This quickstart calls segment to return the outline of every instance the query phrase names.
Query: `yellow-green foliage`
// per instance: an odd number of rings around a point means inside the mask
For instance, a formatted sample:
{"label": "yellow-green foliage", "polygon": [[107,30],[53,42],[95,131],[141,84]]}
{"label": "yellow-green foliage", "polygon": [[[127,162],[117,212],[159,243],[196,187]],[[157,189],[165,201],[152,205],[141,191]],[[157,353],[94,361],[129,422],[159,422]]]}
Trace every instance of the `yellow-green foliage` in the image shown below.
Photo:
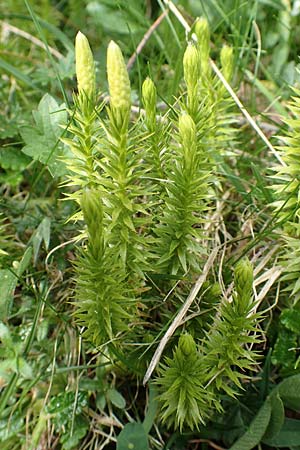
{"label": "yellow-green foliage", "polygon": [[89,43],[85,35],[79,31],[76,37],[75,44],[76,66],[76,72],[78,91],[81,95],[84,95],[91,100],[94,100],[96,89],[95,75],[95,71],[93,55],[90,48]]}
{"label": "yellow-green foliage", "polygon": [[[152,79],[146,79],[142,87],[142,99],[145,110],[138,118],[131,120],[130,81],[123,56],[117,44],[110,42],[107,52],[107,72],[110,100],[106,110],[95,102],[94,71],[93,58],[86,38],[79,34],[76,43],[78,94],[75,98],[75,110],[69,112],[73,120],[69,129],[72,137],[65,140],[74,156],[67,161],[70,172],[67,184],[72,186],[74,191],[71,196],[80,207],[75,219],[83,219],[86,227],[76,261],[75,315],[79,325],[84,327],[84,336],[98,346],[108,346],[111,354],[124,352],[135,370],[141,364],[134,355],[142,353],[138,343],[145,340],[145,326],[151,336],[167,324],[170,314],[170,305],[161,302],[161,296],[169,294],[172,278],[185,279],[187,283],[200,273],[209,249],[209,238],[205,226],[212,203],[213,187],[216,181],[212,156],[228,138],[223,126],[227,121],[227,102],[222,89],[210,71],[209,60],[209,30],[207,22],[200,20],[195,25],[196,34],[202,33],[198,44],[189,44],[183,59],[186,90],[170,110],[161,116],[157,110],[157,91]],[[253,334],[257,317],[253,312],[251,265],[247,262],[237,266],[235,278],[236,291],[231,302],[223,301],[215,315],[211,312],[210,320],[213,324],[211,331],[200,341],[187,334],[181,336],[172,358],[168,358],[160,370],[158,379],[163,420],[180,428],[197,428],[216,411],[220,411],[222,391],[235,396],[243,369],[251,369],[256,355],[245,347],[257,341]],[[229,78],[232,70],[232,52],[225,46],[221,53],[224,75]],[[90,73],[81,72],[85,63]],[[148,311],[157,313],[155,321]]]}
{"label": "yellow-green foliage", "polygon": [[288,127],[285,135],[280,137],[281,142],[283,142],[279,149],[284,165],[276,167],[274,177],[275,181],[273,188],[275,195],[275,212],[278,222],[278,227],[283,229],[282,237],[285,243],[285,249],[282,260],[282,264],[284,269],[282,280],[288,282],[286,290],[290,292],[289,304],[294,304],[298,302],[300,298],[300,247],[299,243],[300,229],[300,199],[299,194],[300,180],[300,165],[299,161],[300,147],[300,122],[299,118],[300,110],[300,91],[294,88],[294,95],[288,106],[291,116],[287,119],[283,119]]}
{"label": "yellow-green foliage", "polygon": [[215,411],[222,411],[221,396],[224,392],[228,395],[234,397],[238,394],[238,389],[242,388],[240,380],[245,377],[244,369],[254,370],[258,356],[255,351],[250,350],[250,346],[259,341],[257,323],[260,316],[254,312],[255,306],[252,295],[253,273],[252,267],[248,260],[242,260],[236,266],[234,276],[235,290],[231,303],[226,299],[219,305],[216,317],[207,335],[197,346],[192,336],[185,334],[180,336],[178,344],[171,358],[166,358],[159,370],[159,377],[156,381],[159,387],[159,398],[162,408],[162,420],[182,429],[185,424],[191,429],[197,428],[215,413]]}

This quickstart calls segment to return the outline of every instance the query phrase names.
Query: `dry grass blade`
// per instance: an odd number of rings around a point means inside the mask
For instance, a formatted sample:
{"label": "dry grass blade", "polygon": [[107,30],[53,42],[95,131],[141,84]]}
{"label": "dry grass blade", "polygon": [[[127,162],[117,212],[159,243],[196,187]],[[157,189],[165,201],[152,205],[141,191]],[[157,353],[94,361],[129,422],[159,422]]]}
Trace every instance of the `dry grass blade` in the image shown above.
{"label": "dry grass blade", "polygon": [[[35,45],[46,50],[47,50],[47,46],[39,39],[29,33],[22,30],[4,21],[2,21],[2,36],[1,41],[5,41],[5,36],[9,33],[13,33],[26,39],[31,42]],[[62,59],[63,55],[58,51],[52,47],[48,46],[49,52],[58,59]]]}
{"label": "dry grass blade", "polygon": [[189,295],[168,329],[157,348],[154,354],[144,377],[143,383],[146,384],[153,372],[158,362],[167,343],[177,328],[181,324],[184,317],[190,307],[195,299],[198,293],[206,279],[209,272],[214,262],[218,252],[218,248],[215,248],[212,252],[207,261],[204,267],[203,272],[199,277]]}
{"label": "dry grass blade", "polygon": [[139,55],[149,39],[152,34],[157,28],[167,15],[169,10],[165,10],[156,20],[150,27],[144,35],[137,48],[130,58],[129,59],[127,63],[127,69],[130,70],[134,64],[138,55]]}

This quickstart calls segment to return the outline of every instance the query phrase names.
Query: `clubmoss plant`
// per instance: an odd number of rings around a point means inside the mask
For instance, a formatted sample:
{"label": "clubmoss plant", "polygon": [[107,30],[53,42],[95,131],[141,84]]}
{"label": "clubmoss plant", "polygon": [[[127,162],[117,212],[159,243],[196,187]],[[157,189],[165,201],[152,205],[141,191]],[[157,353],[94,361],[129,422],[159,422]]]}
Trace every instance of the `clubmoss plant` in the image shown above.
{"label": "clubmoss plant", "polygon": [[[74,156],[68,160],[70,175],[67,182],[75,190],[69,195],[78,203],[79,211],[75,218],[83,220],[85,225],[76,262],[75,315],[85,337],[96,346],[107,347],[108,354],[122,354],[134,371],[143,364],[139,342],[145,343],[145,327],[151,340],[165,327],[178,307],[177,300],[203,268],[203,263],[209,251],[210,237],[205,228],[215,196],[212,186],[216,179],[211,153],[214,140],[222,131],[218,114],[225,111],[223,106],[224,94],[212,77],[209,67],[209,32],[207,24],[203,20],[200,24],[207,31],[201,47],[189,43],[184,56],[184,76],[187,90],[161,118],[157,106],[157,91],[152,79],[146,79],[142,87],[143,113],[136,118],[131,117],[131,94],[129,77],[120,48],[114,41],[109,44],[107,52],[107,74],[110,98],[107,108],[97,103],[93,58],[86,38],[80,34],[76,38],[76,61],[78,92],[74,98],[75,108],[70,113],[72,121],[69,131],[72,136],[65,140]],[[172,358],[168,358],[158,372],[157,383],[164,392],[160,397],[163,420],[180,428],[197,428],[216,411],[222,411],[221,395],[225,392],[233,397],[241,386],[242,371],[252,369],[257,355],[246,346],[257,342],[255,336],[257,316],[253,310],[251,265],[247,262],[238,264],[235,273],[235,292],[232,302],[225,300],[211,314],[209,321],[212,325],[204,335],[193,337],[186,333],[181,336]],[[171,303],[161,301],[162,296],[169,296],[170,282],[175,277],[185,285],[171,295]],[[226,76],[231,76],[231,51],[223,50],[222,62]],[[134,361],[132,347],[137,348],[141,361]],[[84,73],[83,65],[92,73]],[[213,151],[219,149],[218,142]]]}
{"label": "clubmoss plant", "polygon": [[[68,129],[74,138],[63,140],[69,145],[74,157],[67,161],[71,173],[67,184],[78,188],[70,196],[78,203],[80,210],[73,219],[83,218],[86,224],[85,243],[79,251],[76,267],[77,278],[75,295],[76,315],[79,324],[87,326],[84,335],[97,346],[110,342],[116,346],[119,333],[129,329],[134,317],[133,311],[136,307],[136,302],[131,301],[134,297],[128,283],[129,273],[127,269],[133,262],[139,248],[134,238],[137,234],[133,224],[133,216],[137,211],[132,200],[135,196],[136,189],[132,194],[131,188],[127,189],[128,180],[131,176],[132,162],[126,153],[127,147],[128,124],[130,108],[130,94],[129,79],[124,76],[124,65],[115,44],[110,45],[108,55],[108,73],[110,82],[112,106],[108,110],[109,121],[103,122],[98,118],[104,104],[96,105],[95,100],[94,66],[89,45],[85,37],[80,34],[76,39],[76,62],[78,86],[78,93],[75,97],[75,107],[72,124]],[[118,89],[123,89],[113,79],[112,69],[116,78],[123,82],[126,95],[118,100]],[[84,70],[89,70],[92,74],[86,74]],[[132,254],[128,251],[128,247],[133,250]]]}
{"label": "clubmoss plant", "polygon": [[192,117],[196,116],[201,103],[201,99],[198,93],[199,88],[200,90],[201,72],[201,59],[199,50],[197,46],[192,43],[189,43],[185,52],[183,60],[184,76],[185,81],[187,90],[187,110]]}
{"label": "clubmoss plant", "polygon": [[171,138],[171,122],[169,118],[169,110],[162,116],[157,109],[157,91],[154,83],[149,77],[143,82],[142,89],[142,101],[145,111],[145,115],[143,119],[144,125],[144,135],[143,144],[145,148],[144,156],[145,160],[145,166],[152,169],[146,175],[150,193],[152,191],[151,200],[151,213],[153,222],[156,222],[156,217],[160,214],[159,209],[159,205],[161,205],[166,194],[165,185],[167,182],[167,177],[165,173],[167,161],[167,156]]}
{"label": "clubmoss plant", "polygon": [[234,398],[242,388],[241,379],[246,378],[244,371],[254,370],[258,356],[257,352],[251,349],[254,343],[259,342],[257,323],[260,315],[255,312],[255,304],[252,293],[253,275],[252,266],[248,260],[242,260],[236,266],[234,273],[234,281],[235,289],[231,303],[225,298],[219,307],[213,324],[205,337],[197,345],[191,335],[185,334],[180,336],[178,345],[173,353],[173,358],[166,358],[159,370],[159,377],[156,381],[160,391],[159,400],[162,406],[162,420],[181,429],[185,426],[192,428],[197,428],[216,412],[222,410],[221,395],[225,393]]}
{"label": "clubmoss plant", "polygon": [[290,298],[287,302],[291,305],[295,305],[300,299],[300,247],[299,243],[300,229],[300,208],[299,189],[300,183],[299,179],[300,173],[299,156],[300,123],[299,119],[300,107],[300,90],[294,89],[294,96],[287,106],[291,114],[288,119],[283,119],[288,128],[285,135],[279,138],[284,143],[279,148],[282,159],[285,165],[277,166],[275,170],[273,190],[275,194],[275,203],[271,206],[275,207],[275,213],[278,220],[278,224],[283,230],[282,234],[285,245],[285,249],[282,260],[284,272],[282,278],[283,281],[288,281],[286,291],[290,293]]}
{"label": "clubmoss plant", "polygon": [[142,135],[133,127],[129,127],[130,109],[131,105],[130,94],[130,83],[125,63],[120,48],[112,41],[108,46],[107,57],[107,71],[110,93],[110,105],[107,109],[108,119],[102,122],[105,134],[98,144],[102,146],[103,157],[99,163],[102,170],[101,177],[101,183],[105,192],[104,194],[105,210],[108,220],[107,224],[110,231],[110,240],[115,250],[116,258],[122,261],[124,270],[128,272],[129,277],[135,278],[137,273],[142,280],[146,265],[146,246],[147,238],[140,233],[140,228],[147,225],[147,189],[142,182],[147,170],[141,163],[144,158],[144,149],[142,143]]}
{"label": "clubmoss plant", "polygon": [[103,224],[103,207],[101,195],[98,190],[86,190],[83,194],[81,200],[81,206],[87,228],[87,245],[79,251],[78,258],[75,265],[77,270],[77,277],[75,301],[77,322],[85,327],[84,336],[97,345],[108,343],[118,345],[118,334],[127,331],[136,307],[134,298],[130,299],[130,294],[121,263],[115,260],[113,250],[109,245]]}
{"label": "clubmoss plant", "polygon": [[163,207],[163,213],[155,230],[158,237],[158,245],[156,249],[159,259],[158,265],[162,273],[169,273],[174,275],[178,273],[182,275],[187,273],[190,268],[197,271],[201,262],[201,255],[203,251],[201,240],[203,236],[203,222],[209,196],[209,179],[210,173],[206,154],[202,152],[201,141],[197,139],[196,126],[190,115],[184,113],[179,116],[177,127],[176,142],[171,152],[169,164],[165,171],[168,181],[165,187],[166,195]]}
{"label": "clubmoss plant", "polygon": [[166,357],[159,370],[159,376],[156,380],[160,393],[159,400],[161,404],[161,420],[169,425],[174,425],[181,430],[186,426],[192,429],[197,428],[204,424],[213,401],[213,393],[211,388],[205,389],[203,382],[203,375],[202,354],[198,351],[194,338],[189,334],[185,333],[180,336],[178,344],[173,353],[172,358]]}
{"label": "clubmoss plant", "polygon": [[111,41],[108,46],[107,53],[107,74],[110,96],[110,117],[112,124],[115,128],[114,131],[118,134],[127,133],[127,130],[131,105],[131,93],[129,77],[122,53],[118,45],[113,41]]}
{"label": "clubmoss plant", "polygon": [[93,109],[95,105],[96,86],[94,61],[92,52],[90,48],[88,40],[84,34],[79,31],[76,37],[75,42],[75,50],[76,72],[78,92],[82,102],[83,102],[85,97],[86,102],[90,104],[90,108]]}
{"label": "clubmoss plant", "polygon": [[206,337],[203,344],[205,355],[204,360],[207,370],[205,377],[205,383],[213,383],[217,391],[224,391],[227,395],[234,396],[237,394],[237,389],[243,388],[239,380],[247,378],[244,371],[255,369],[259,355],[255,350],[252,350],[253,344],[260,342],[260,334],[257,325],[261,315],[255,311],[256,307],[253,295],[253,269],[249,260],[245,259],[238,262],[234,271],[234,285],[235,289],[232,296],[232,302],[225,299],[220,305],[213,324]]}
{"label": "clubmoss plant", "polygon": [[[61,140],[70,147],[72,156],[67,162],[68,167],[72,174],[64,185],[76,187],[77,190],[67,195],[79,205],[81,200],[81,194],[85,189],[97,184],[96,151],[95,146],[100,129],[99,122],[97,118],[103,108],[103,104],[96,105],[96,96],[95,69],[93,57],[87,38],[79,31],[75,41],[76,67],[76,72],[78,87],[78,93],[74,97],[74,109],[69,111],[71,120],[68,128],[71,138],[65,138]],[[81,214],[74,216],[75,221]]]}
{"label": "clubmoss plant", "polygon": [[[236,131],[234,127],[236,120],[236,114],[233,102],[226,90],[223,84],[213,72],[210,63],[210,31],[208,21],[204,18],[196,19],[193,30],[197,38],[197,42],[188,46],[186,52],[189,57],[186,57],[186,64],[184,64],[185,79],[187,87],[187,97],[186,106],[196,124],[197,130],[206,129],[205,138],[207,149],[213,162],[219,162],[222,157],[229,154],[228,149],[233,147],[236,137]],[[226,45],[222,47],[220,54],[221,70],[223,75],[228,82],[232,82],[233,68],[233,49]],[[188,72],[196,74],[192,77],[187,76]],[[203,116],[205,116],[205,123],[203,123]],[[191,67],[194,67],[192,72]]]}
{"label": "clubmoss plant", "polygon": [[194,31],[197,37],[197,48],[199,53],[201,80],[202,82],[206,79],[211,76],[211,70],[209,62],[210,50],[210,30],[208,21],[203,17],[196,19],[194,26]]}

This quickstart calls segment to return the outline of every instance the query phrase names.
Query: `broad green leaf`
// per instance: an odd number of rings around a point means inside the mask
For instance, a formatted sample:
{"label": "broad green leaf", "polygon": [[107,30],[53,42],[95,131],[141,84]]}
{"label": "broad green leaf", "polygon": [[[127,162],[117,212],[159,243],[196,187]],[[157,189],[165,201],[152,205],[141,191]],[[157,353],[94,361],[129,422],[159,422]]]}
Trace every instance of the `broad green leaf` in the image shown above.
{"label": "broad green leaf", "polygon": [[4,147],[0,149],[0,165],[3,169],[8,170],[10,169],[14,171],[22,171],[26,168],[30,161],[31,161],[29,157],[22,153],[19,149],[12,147]]}
{"label": "broad green leaf", "polygon": [[29,86],[34,89],[37,90],[40,88],[34,84],[31,79],[31,78],[26,75],[14,66],[9,63],[3,59],[1,57],[0,59],[0,68],[1,68],[6,72],[10,73],[14,77],[18,79],[28,86]]}
{"label": "broad green leaf", "polygon": [[6,346],[7,344],[12,342],[10,331],[9,329],[4,323],[0,322],[0,339]]}
{"label": "broad green leaf", "polygon": [[[96,24],[101,25],[108,33],[117,31],[119,33],[124,34],[133,33],[139,29],[139,28],[135,21],[129,21],[128,17],[124,18],[124,14],[116,8],[105,6],[102,2],[93,1],[88,3],[87,10],[92,19]],[[105,20],[102,18],[105,17]]]}
{"label": "broad green leaf", "polygon": [[101,411],[103,411],[105,407],[107,402],[106,401],[106,396],[102,393],[98,393],[96,399],[96,404],[97,408]]}
{"label": "broad green leaf", "polygon": [[1,420],[0,423],[0,442],[2,442],[12,436],[16,436],[23,426],[24,422],[24,417],[20,417],[16,414],[10,418],[9,423],[7,419],[5,420]]}
{"label": "broad green leaf", "polygon": [[300,374],[298,374],[285,379],[277,387],[279,395],[283,402],[285,406],[294,410],[300,411]]}
{"label": "broad green leaf", "polygon": [[81,416],[76,416],[74,421],[74,425],[72,429],[67,429],[61,436],[60,441],[62,445],[62,449],[65,450],[77,449],[80,439],[82,439],[86,434],[89,428],[89,424],[87,420],[82,416],[80,415]]}
{"label": "broad green leaf", "polygon": [[257,445],[258,445],[266,431],[267,428],[270,421],[272,408],[270,397],[264,403],[250,424],[248,429],[243,436],[236,441],[232,447],[230,447],[230,450],[249,450],[253,449]]}
{"label": "broad green leaf", "polygon": [[280,365],[285,368],[289,369],[293,369],[295,364],[296,356],[295,352],[290,349],[297,347],[297,341],[295,333],[285,328],[281,327],[273,350],[271,360],[273,365]]}
{"label": "broad green leaf", "polygon": [[149,396],[147,408],[143,424],[144,429],[146,433],[149,433],[152,427],[154,420],[156,416],[158,407],[157,394],[156,390],[153,384],[150,384],[149,391]]}
{"label": "broad green leaf", "polygon": [[[14,269],[11,271],[7,269],[0,270],[0,320],[5,320],[9,314],[12,305],[14,292],[17,285],[18,280],[17,276],[21,276],[28,266],[29,265],[32,253],[32,248],[28,247],[25,252],[20,262],[14,262]],[[14,273],[15,270],[16,276]]]}
{"label": "broad green leaf", "polygon": [[51,221],[48,217],[44,217],[43,219],[34,233],[31,238],[31,240],[33,247],[34,264],[36,264],[39,251],[42,241],[45,245],[45,249],[48,250],[50,239],[50,229]]}
{"label": "broad green leaf", "polygon": [[294,333],[300,334],[300,311],[299,311],[295,309],[287,309],[283,310],[280,316],[280,320],[283,325],[291,331],[296,332]]}
{"label": "broad green leaf", "polygon": [[4,269],[0,271],[0,320],[6,320],[9,314],[12,304],[14,291],[16,287],[17,283],[17,278],[10,270]]}
{"label": "broad green leaf", "polygon": [[117,450],[149,450],[148,442],[148,438],[146,433],[142,424],[134,422],[135,423],[129,423],[126,425],[118,436],[117,441]]}
{"label": "broad green leaf", "polygon": [[272,439],[269,439],[262,441],[273,448],[278,447],[291,448],[291,446],[298,446],[300,443],[300,420],[286,418],[282,427],[279,433]]}
{"label": "broad green leaf", "polygon": [[284,422],[284,408],[283,403],[277,391],[274,394],[270,396],[271,402],[271,406],[272,408],[270,421],[266,431],[264,435],[263,439],[269,439],[275,437],[279,432]]}
{"label": "broad green leaf", "polygon": [[17,266],[16,272],[17,270],[17,275],[20,277],[28,267],[29,266],[33,251],[31,246],[29,246],[25,251],[23,256],[20,262]]}
{"label": "broad green leaf", "polygon": [[25,144],[22,150],[25,154],[39,161],[47,166],[52,176],[57,177],[66,173],[66,169],[65,165],[59,158],[66,155],[66,150],[60,139],[64,131],[62,127],[67,121],[67,115],[65,105],[59,105],[54,98],[47,94],[45,94],[39,103],[38,110],[33,112],[33,114],[36,125],[32,127],[28,126],[21,127],[20,132]]}
{"label": "broad green leaf", "polygon": [[107,396],[113,405],[121,409],[124,409],[126,405],[126,401],[122,395],[115,389],[112,388],[107,391]]}
{"label": "broad green leaf", "polygon": [[61,437],[60,441],[62,444],[62,449],[65,450],[69,450],[73,449],[78,448],[79,441],[85,436],[89,428],[89,424],[87,420],[82,416],[76,416],[74,421],[74,425],[72,430],[66,430],[66,432],[61,435]]}

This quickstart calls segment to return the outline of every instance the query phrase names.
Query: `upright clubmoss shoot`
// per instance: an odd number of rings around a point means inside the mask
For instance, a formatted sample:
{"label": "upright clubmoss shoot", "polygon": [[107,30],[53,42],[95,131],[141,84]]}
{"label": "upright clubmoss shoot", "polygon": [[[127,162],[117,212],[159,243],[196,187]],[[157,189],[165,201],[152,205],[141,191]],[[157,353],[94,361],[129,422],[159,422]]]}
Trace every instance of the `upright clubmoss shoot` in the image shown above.
{"label": "upright clubmoss shoot", "polygon": [[104,242],[103,229],[103,208],[102,199],[99,191],[95,189],[91,190],[88,189],[83,192],[81,200],[81,207],[86,225],[87,225],[88,241],[93,244],[90,247],[91,252],[96,260],[100,258],[103,253]]}
{"label": "upright clubmoss shoot", "polygon": [[120,130],[124,132],[127,128],[128,124],[131,105],[131,92],[129,76],[123,56],[120,47],[113,41],[111,41],[108,46],[107,53],[107,75],[109,88],[110,98],[111,116],[115,123],[116,130]]}
{"label": "upright clubmoss shoot", "polygon": [[190,115],[184,112],[179,116],[177,125],[178,129],[177,137],[178,143],[174,148],[174,152],[170,157],[170,162],[166,170],[166,175],[169,182],[166,186],[166,196],[160,221],[155,230],[158,237],[158,244],[156,250],[159,256],[159,266],[163,272],[172,274],[184,274],[190,270],[198,270],[202,252],[201,238],[203,234],[203,219],[202,214],[207,208],[207,199],[209,198],[210,168],[207,164],[207,158],[201,147],[201,142],[197,139],[196,126]]}
{"label": "upright clubmoss shoot", "polygon": [[159,370],[159,377],[156,381],[160,394],[158,398],[161,405],[161,415],[162,421],[170,425],[174,424],[175,428],[179,428],[181,432],[186,425],[191,429],[197,429],[205,423],[213,400],[211,390],[205,389],[202,383],[203,373],[203,369],[201,360],[202,356],[198,351],[195,341],[191,335],[185,333],[180,336],[178,344],[173,353],[172,358],[166,358]]}
{"label": "upright clubmoss shoot", "polygon": [[[145,325],[151,338],[167,324],[177,305],[174,300],[183,297],[182,291],[203,270],[203,262],[209,253],[207,222],[212,203],[213,166],[210,151],[216,153],[225,134],[227,105],[217,82],[209,68],[209,26],[203,18],[195,24],[195,31],[199,38],[199,44],[189,44],[184,55],[183,65],[186,90],[172,108],[162,114],[157,106],[157,91],[152,79],[147,78],[142,87],[142,101],[146,113],[136,119],[131,115],[130,82],[122,52],[115,42],[110,42],[107,51],[107,73],[110,101],[105,111],[94,103],[96,89],[93,57],[86,38],[79,33],[76,39],[76,66],[78,87],[70,131],[74,139],[66,139],[74,156],[67,162],[71,173],[67,183],[75,188],[70,195],[81,208],[75,219],[83,219],[85,226],[76,262],[75,314],[78,324],[84,328],[83,335],[97,346],[104,346],[109,353],[126,354],[135,370],[146,362],[141,358],[137,363],[132,359],[141,351],[138,342],[145,343]],[[242,369],[252,369],[256,355],[246,347],[258,341],[253,337],[257,317],[254,312],[252,289],[253,274],[248,262],[242,262],[236,269],[233,302],[224,301],[218,308],[217,314],[208,311],[210,328],[203,337],[182,333],[171,358],[166,358],[158,374],[157,383],[159,387],[163,421],[182,430],[186,427],[197,428],[213,415],[215,411],[221,411],[221,396],[225,393],[234,396],[241,385]],[[224,77],[230,77],[232,69],[232,51],[226,47],[220,52]],[[161,302],[162,294],[169,298],[170,284],[174,278],[180,280],[180,289],[171,290],[171,302]],[[157,312],[155,321],[146,315],[148,310]]]}
{"label": "upright clubmoss shoot", "polygon": [[233,72],[233,50],[232,46],[224,45],[221,50],[220,55],[221,66],[224,77],[229,83],[231,79]]}
{"label": "upright clubmoss shoot", "polygon": [[183,60],[184,78],[186,83],[187,89],[187,100],[188,112],[194,117],[197,113],[199,99],[198,94],[198,90],[200,78],[200,55],[196,45],[189,43],[185,52]]}
{"label": "upright clubmoss shoot", "polygon": [[75,43],[75,54],[76,72],[78,92],[82,102],[89,103],[90,108],[93,109],[95,105],[96,88],[95,69],[94,59],[88,40],[84,34],[79,31],[76,36]]}
{"label": "upright clubmoss shoot", "polygon": [[299,158],[300,150],[300,90],[293,87],[293,96],[287,105],[289,112],[288,118],[284,117],[283,120],[287,127],[283,136],[280,136],[280,145],[278,149],[283,163],[272,169],[275,174],[271,177],[275,180],[272,187],[275,201],[272,206],[275,211],[279,232],[282,236],[284,244],[281,260],[281,264],[283,269],[282,281],[287,282],[286,290],[290,293],[287,301],[290,306],[295,306],[300,300],[300,247],[299,243],[300,231],[300,162]]}
{"label": "upright clubmoss shoot", "polygon": [[259,342],[259,331],[257,325],[260,315],[253,311],[254,304],[252,292],[253,280],[253,270],[249,260],[244,260],[238,263],[234,271],[235,289],[232,302],[224,299],[215,318],[214,322],[208,331],[206,337],[197,345],[193,337],[186,333],[182,334],[171,358],[165,358],[158,371],[160,375],[156,381],[159,387],[159,401],[161,405],[161,419],[168,424],[172,423],[181,430],[186,426],[192,429],[198,428],[208,420],[217,412],[221,412],[223,408],[220,396],[224,393],[234,398],[237,394],[237,390],[242,388],[241,380],[246,377],[244,371],[254,369],[258,354],[252,349],[252,345]]}
{"label": "upright clubmoss shoot", "polygon": [[197,47],[199,52],[200,60],[201,74],[201,78],[204,79],[209,75],[211,70],[209,62],[210,48],[210,28],[207,19],[202,17],[197,19],[194,25],[194,31],[197,37]]}
{"label": "upright clubmoss shoot", "polygon": [[148,128],[150,132],[154,132],[156,128],[156,113],[157,93],[156,88],[152,80],[148,77],[144,82],[142,86],[142,95],[143,103],[145,110],[146,123]]}

